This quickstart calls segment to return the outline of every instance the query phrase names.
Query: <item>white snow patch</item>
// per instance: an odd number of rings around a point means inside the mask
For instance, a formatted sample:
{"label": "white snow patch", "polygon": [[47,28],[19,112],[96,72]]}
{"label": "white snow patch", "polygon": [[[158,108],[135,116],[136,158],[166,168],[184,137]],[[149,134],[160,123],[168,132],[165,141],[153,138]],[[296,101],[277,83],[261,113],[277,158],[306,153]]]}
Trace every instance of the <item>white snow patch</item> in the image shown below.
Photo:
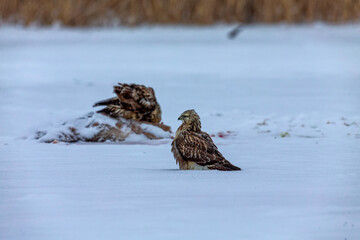
{"label": "white snow patch", "polygon": [[[53,140],[69,142],[88,141],[97,135],[101,131],[105,130],[106,131],[113,127],[120,130],[122,134],[121,135],[126,137],[125,140],[133,142],[144,142],[149,141],[149,138],[140,133],[134,133],[126,119],[121,120],[123,124],[120,129],[116,126],[117,120],[116,120],[95,112],[90,112],[80,117],[55,124],[50,124],[49,126],[38,129],[30,136],[42,142],[52,142]],[[170,138],[171,134],[158,127],[149,124],[139,123],[139,126],[146,132],[152,134],[158,138]],[[99,141],[102,142],[123,141],[123,139],[119,139],[112,134],[110,139],[106,139],[102,137]]]}
{"label": "white snow patch", "polygon": [[[360,237],[360,150],[359,146],[360,86],[360,24],[331,26],[321,25],[288,26],[284,25],[264,26],[258,25],[246,26],[237,38],[230,40],[225,37],[232,26],[201,27],[156,27],[100,29],[61,29],[4,27],[0,29],[0,239],[12,240],[23,239],[45,240],[62,239],[205,239],[294,240],[315,239],[328,240],[343,239],[352,240]],[[76,118],[90,111],[93,103],[111,96],[112,86],[118,82],[133,82],[153,87],[163,112],[162,119],[175,131],[180,124],[177,118],[185,110],[194,108],[201,117],[203,130],[215,135],[214,140],[222,154],[230,161],[244,170],[239,172],[195,171],[179,171],[171,152],[170,139],[149,141],[141,145],[131,143],[143,141],[141,136],[133,135],[126,142],[95,144],[45,144],[20,139],[31,129],[46,129],[48,134],[66,130],[61,123],[70,119],[72,124],[84,126],[92,120],[80,120]],[[80,129],[87,136],[94,134],[93,130]],[[284,132],[289,132],[289,137],[279,137]]]}
{"label": "white snow patch", "polygon": [[160,128],[152,125],[145,124],[141,124],[142,129],[143,129],[148,132],[156,136],[158,136],[162,138],[170,138],[171,136],[172,135],[168,132],[164,131]]}
{"label": "white snow patch", "polygon": [[92,128],[92,124],[97,123],[106,124],[110,126],[114,127],[117,121],[97,113],[89,112],[83,116],[56,124],[52,124],[36,131],[32,136],[42,142],[46,142],[54,140],[54,139],[65,140],[66,135],[73,135],[71,128],[76,129],[76,134],[78,134],[80,139],[88,139],[93,137],[102,129],[101,125]]}

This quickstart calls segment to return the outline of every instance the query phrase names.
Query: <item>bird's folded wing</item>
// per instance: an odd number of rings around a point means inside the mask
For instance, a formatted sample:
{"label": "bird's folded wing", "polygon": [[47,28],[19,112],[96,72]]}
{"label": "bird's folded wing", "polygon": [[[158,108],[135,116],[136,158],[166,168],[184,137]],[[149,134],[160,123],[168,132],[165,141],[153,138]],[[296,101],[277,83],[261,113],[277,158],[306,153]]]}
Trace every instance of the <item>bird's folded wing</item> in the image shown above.
{"label": "bird's folded wing", "polygon": [[176,139],[175,143],[178,150],[180,154],[185,161],[191,161],[203,166],[207,165],[211,165],[215,164],[219,162],[226,161],[217,148],[213,142],[208,134],[204,133],[198,133],[187,131],[189,132],[184,132],[179,135]]}

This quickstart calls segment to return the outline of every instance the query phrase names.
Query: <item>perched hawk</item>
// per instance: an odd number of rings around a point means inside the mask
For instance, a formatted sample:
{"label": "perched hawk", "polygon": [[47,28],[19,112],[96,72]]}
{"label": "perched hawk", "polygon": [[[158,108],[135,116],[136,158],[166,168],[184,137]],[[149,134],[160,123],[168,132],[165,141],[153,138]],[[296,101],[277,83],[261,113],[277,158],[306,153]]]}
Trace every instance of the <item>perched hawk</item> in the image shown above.
{"label": "perched hawk", "polygon": [[183,122],[176,132],[175,138],[172,143],[172,151],[176,160],[181,170],[219,170],[226,171],[241,170],[240,168],[233,165],[223,157],[210,137],[206,132],[202,132],[200,118],[194,110],[188,110],[181,114],[181,116],[177,119]]}
{"label": "perched hawk", "polygon": [[124,84],[120,83],[114,87],[114,93],[118,96],[98,102],[93,105],[93,107],[104,105],[106,107],[96,112],[98,112],[108,116],[117,119],[119,118],[132,119],[140,121],[144,121],[154,123],[159,123],[161,120],[161,109],[156,99],[154,90],[150,87],[145,87],[144,85],[130,84]]}

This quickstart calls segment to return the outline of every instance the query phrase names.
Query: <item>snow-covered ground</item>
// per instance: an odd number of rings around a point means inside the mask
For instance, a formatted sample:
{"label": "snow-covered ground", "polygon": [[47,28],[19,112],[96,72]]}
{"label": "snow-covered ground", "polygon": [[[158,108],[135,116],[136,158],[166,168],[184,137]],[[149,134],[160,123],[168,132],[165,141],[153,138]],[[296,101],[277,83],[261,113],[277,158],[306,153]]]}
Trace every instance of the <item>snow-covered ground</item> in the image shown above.
{"label": "snow-covered ground", "polygon": [[[330,26],[319,25],[293,26],[247,26],[237,39],[230,40],[225,37],[231,26],[221,26],[201,28],[179,27],[120,29],[46,29],[10,27],[0,27],[0,239],[208,239],[323,239],[360,240],[360,25]],[[131,142],[111,144],[45,144],[32,139],[36,130],[87,114],[94,102],[112,96],[112,85],[118,82],[136,82],[154,87],[163,111],[163,121],[175,130],[179,125],[177,118],[184,110],[194,108],[202,118],[203,130],[215,135],[214,140],[225,157],[244,170],[239,172],[195,171],[178,171],[170,149],[170,139],[138,144]]]}

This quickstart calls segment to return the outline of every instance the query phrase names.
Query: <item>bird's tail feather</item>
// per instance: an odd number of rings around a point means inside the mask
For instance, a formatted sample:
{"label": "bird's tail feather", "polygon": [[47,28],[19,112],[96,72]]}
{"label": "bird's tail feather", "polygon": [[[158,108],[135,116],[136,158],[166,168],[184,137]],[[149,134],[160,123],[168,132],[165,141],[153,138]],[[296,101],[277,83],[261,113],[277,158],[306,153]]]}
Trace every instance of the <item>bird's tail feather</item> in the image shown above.
{"label": "bird's tail feather", "polygon": [[105,105],[116,105],[120,103],[118,98],[117,97],[113,97],[113,98],[106,99],[101,101],[96,102],[93,106],[93,107]]}
{"label": "bird's tail feather", "polygon": [[242,169],[234,165],[230,164],[231,167],[229,167],[230,171],[241,171]]}
{"label": "bird's tail feather", "polygon": [[216,167],[217,170],[224,171],[241,171],[241,168],[238,167],[234,165],[229,162],[225,163],[227,164],[218,164]]}

